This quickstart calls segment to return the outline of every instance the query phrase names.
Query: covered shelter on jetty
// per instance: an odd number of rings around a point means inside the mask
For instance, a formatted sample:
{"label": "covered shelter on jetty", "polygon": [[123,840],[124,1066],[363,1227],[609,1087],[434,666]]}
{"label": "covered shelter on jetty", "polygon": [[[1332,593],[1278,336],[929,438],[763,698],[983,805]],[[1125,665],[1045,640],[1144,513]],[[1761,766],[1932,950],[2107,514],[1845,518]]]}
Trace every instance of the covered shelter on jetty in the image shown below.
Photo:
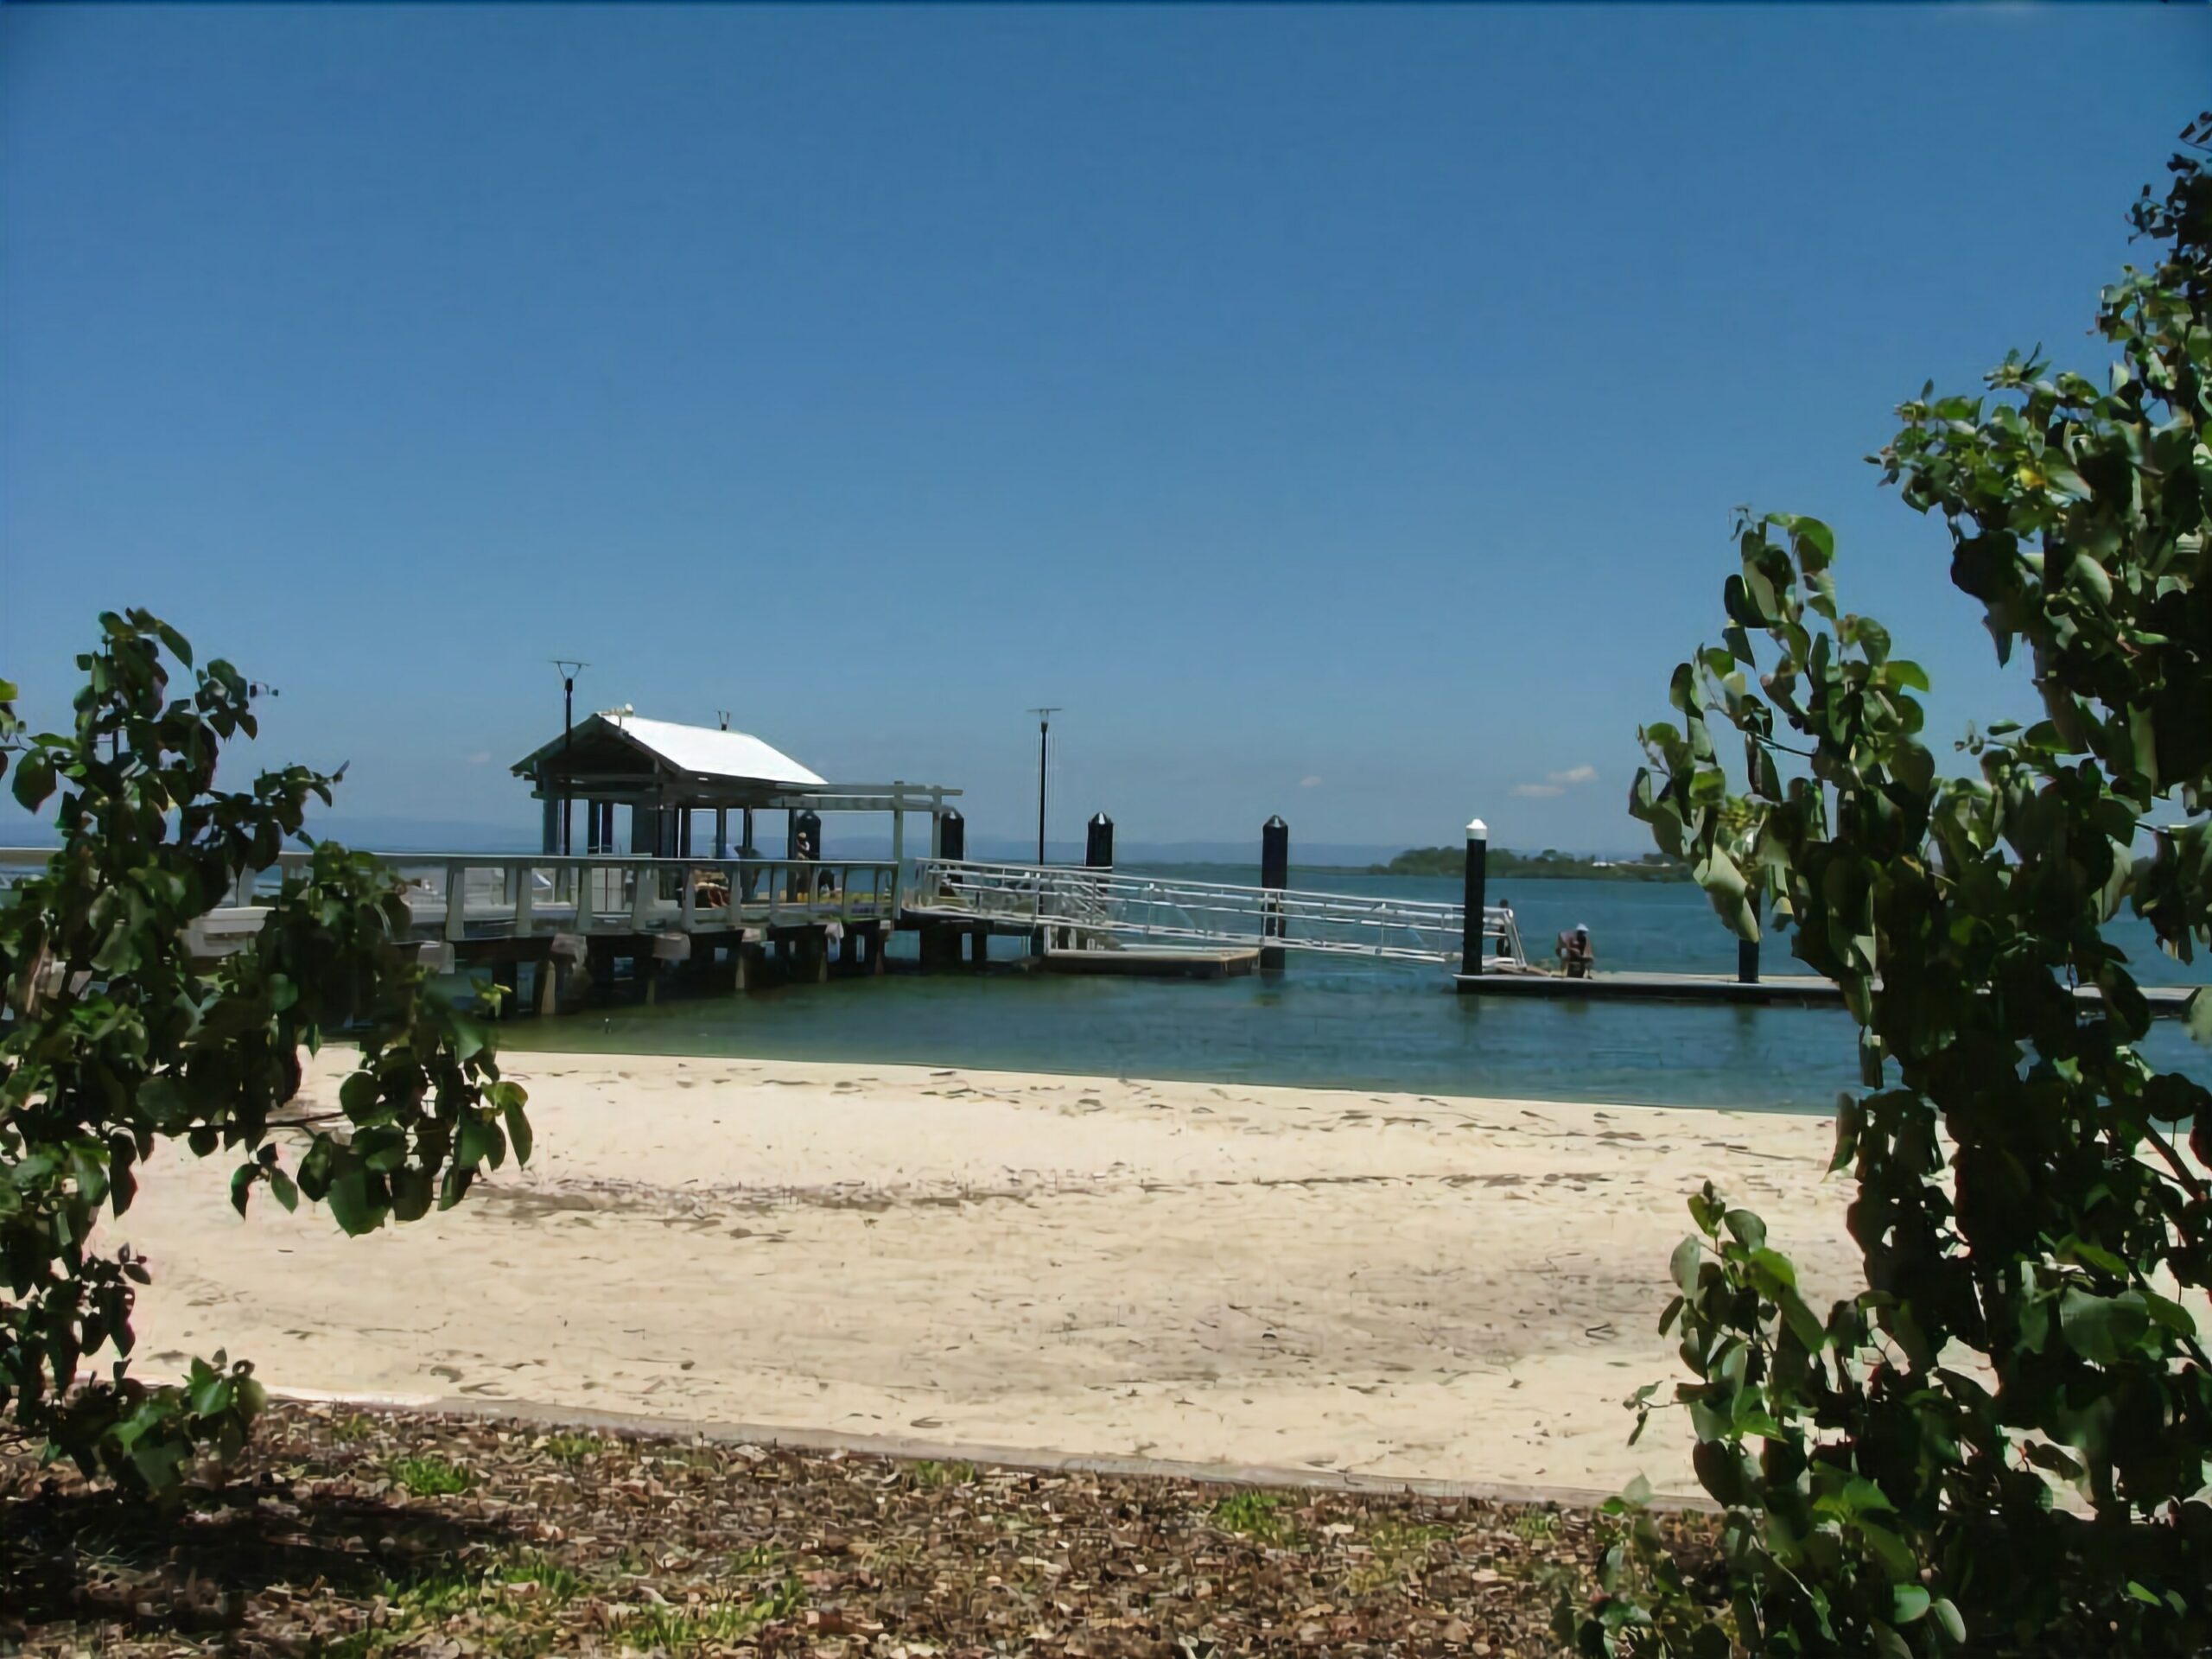
{"label": "covered shelter on jetty", "polygon": [[[808,836],[814,855],[823,854],[823,813],[888,813],[893,860],[906,856],[906,817],[910,812],[930,815],[929,854],[938,855],[955,789],[938,785],[832,783],[760,739],[743,732],[646,718],[624,708],[594,713],[513,765],[513,772],[528,779],[543,806],[543,851],[550,855],[614,854],[673,858],[757,857],[755,813],[783,811],[786,856]],[[711,851],[695,833],[699,813],[713,814]],[[618,848],[615,810],[629,808],[627,845]],[[576,834],[574,805],[582,806],[583,832]],[[737,814],[738,841],[731,845],[732,814]]]}

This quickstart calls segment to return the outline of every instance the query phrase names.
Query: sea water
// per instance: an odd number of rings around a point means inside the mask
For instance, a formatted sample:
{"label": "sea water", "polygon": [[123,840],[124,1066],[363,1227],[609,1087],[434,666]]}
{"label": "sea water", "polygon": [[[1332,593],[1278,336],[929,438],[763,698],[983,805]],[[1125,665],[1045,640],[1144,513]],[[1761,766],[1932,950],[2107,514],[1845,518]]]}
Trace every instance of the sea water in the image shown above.
{"label": "sea water", "polygon": [[[1858,1082],[1855,1025],[1842,1009],[1462,997],[1437,964],[1382,963],[1292,952],[1284,974],[1205,982],[949,969],[687,997],[511,1024],[501,1035],[508,1050],[671,1053],[961,1067],[1456,1095],[1821,1112]],[[1510,901],[1530,957],[1548,957],[1556,933],[1580,924],[1591,929],[1600,969],[1733,974],[1737,944],[1693,884],[1541,878],[1491,886],[1491,902]],[[1293,886],[1311,890],[1450,901],[1460,897],[1457,880],[1294,871]],[[2204,983],[2205,963],[2188,969],[2161,956],[2143,924],[2125,919],[2113,929],[2144,984]],[[2212,1053],[2191,1041],[2177,1020],[2159,1020],[2144,1049],[2152,1064],[2212,1081]],[[1208,869],[1131,868],[1128,873],[1255,883],[1255,873]],[[1770,973],[1806,971],[1771,939],[1762,966]],[[893,948],[894,964],[910,965],[915,941],[907,934]],[[1004,938],[994,943],[1010,962],[1020,947]]]}

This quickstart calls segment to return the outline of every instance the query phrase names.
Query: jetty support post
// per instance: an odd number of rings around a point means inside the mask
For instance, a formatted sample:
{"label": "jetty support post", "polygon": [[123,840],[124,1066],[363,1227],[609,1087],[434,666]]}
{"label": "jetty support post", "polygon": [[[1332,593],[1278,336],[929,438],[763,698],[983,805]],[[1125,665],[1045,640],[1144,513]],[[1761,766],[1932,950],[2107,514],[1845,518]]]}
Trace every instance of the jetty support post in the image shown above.
{"label": "jetty support post", "polygon": [[893,790],[892,876],[891,915],[894,923],[903,909],[905,861],[906,812],[903,782],[894,780]]}
{"label": "jetty support post", "polygon": [[[1759,980],[1760,943],[1757,940],[1738,938],[1737,981],[1747,984],[1757,984]],[[1753,917],[1757,920],[1758,910],[1756,897],[1753,901]]]}
{"label": "jetty support post", "polygon": [[[1287,823],[1278,815],[1272,816],[1262,827],[1261,886],[1276,894],[1287,888],[1289,834]],[[1287,935],[1287,922],[1278,899],[1263,899],[1263,938],[1280,939]],[[1287,951],[1281,945],[1262,945],[1259,964],[1264,972],[1281,972],[1286,965]]]}
{"label": "jetty support post", "polygon": [[965,861],[964,816],[956,808],[946,810],[940,819],[938,828],[939,849],[938,855],[944,860],[952,861]]}
{"label": "jetty support post", "polygon": [[1086,849],[1084,862],[1087,868],[1110,870],[1114,863],[1114,823],[1103,810],[1094,815],[1086,826]]}
{"label": "jetty support post", "polygon": [[1466,827],[1461,973],[1478,976],[1483,972],[1486,928],[1486,880],[1487,826],[1482,819],[1475,818]]}

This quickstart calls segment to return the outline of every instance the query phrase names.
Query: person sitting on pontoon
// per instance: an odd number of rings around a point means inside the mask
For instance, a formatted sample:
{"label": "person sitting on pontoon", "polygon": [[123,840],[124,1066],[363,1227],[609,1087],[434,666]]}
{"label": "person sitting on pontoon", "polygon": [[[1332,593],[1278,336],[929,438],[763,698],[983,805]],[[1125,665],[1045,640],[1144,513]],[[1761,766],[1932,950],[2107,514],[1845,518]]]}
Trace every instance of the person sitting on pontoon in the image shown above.
{"label": "person sitting on pontoon", "polygon": [[1558,936],[1556,949],[1564,974],[1570,978],[1582,978],[1590,976],[1594,965],[1594,953],[1589,929],[1584,925],[1579,925]]}

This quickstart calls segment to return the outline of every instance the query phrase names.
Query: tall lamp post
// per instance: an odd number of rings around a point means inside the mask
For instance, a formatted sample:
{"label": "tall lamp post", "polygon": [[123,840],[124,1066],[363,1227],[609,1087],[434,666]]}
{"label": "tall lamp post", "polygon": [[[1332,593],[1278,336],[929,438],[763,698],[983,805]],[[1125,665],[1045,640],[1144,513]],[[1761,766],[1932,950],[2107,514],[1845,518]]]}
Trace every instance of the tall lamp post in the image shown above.
{"label": "tall lamp post", "polygon": [[[573,718],[573,693],[576,675],[590,664],[581,660],[556,658],[550,659],[563,677],[564,694],[564,717],[563,757],[564,770],[572,741]],[[572,855],[572,801],[565,792],[560,797],[560,852],[563,857]]]}
{"label": "tall lamp post", "polygon": [[1034,708],[1027,711],[1039,716],[1040,738],[1039,787],[1037,864],[1041,868],[1046,862],[1046,788],[1050,715],[1065,710],[1057,707]]}

